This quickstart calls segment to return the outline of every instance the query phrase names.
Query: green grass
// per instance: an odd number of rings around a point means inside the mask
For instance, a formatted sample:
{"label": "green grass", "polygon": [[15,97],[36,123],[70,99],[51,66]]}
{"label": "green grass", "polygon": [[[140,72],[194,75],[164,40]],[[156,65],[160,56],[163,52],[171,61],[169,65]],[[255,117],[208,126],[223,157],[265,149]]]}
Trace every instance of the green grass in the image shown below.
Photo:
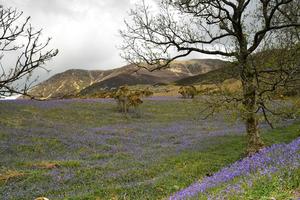
{"label": "green grass", "polygon": [[[89,188],[92,192],[89,194],[78,195],[65,199],[111,199],[115,198],[120,199],[160,199],[188,186],[192,183],[207,175],[215,172],[238,159],[239,159],[244,150],[245,142],[245,137],[223,137],[220,145],[213,146],[205,151],[198,152],[188,151],[156,163],[147,169],[134,169],[135,163],[131,163],[128,167],[130,169],[121,176],[113,178],[106,182],[101,184],[97,179],[101,179],[108,169],[95,167],[75,170],[78,180],[91,180],[88,182],[84,182],[72,183],[71,191],[75,188],[82,190]],[[276,142],[289,141],[299,135],[300,124],[296,124],[289,127],[268,132],[263,134],[264,141],[269,144]],[[260,192],[264,192],[273,190],[275,186],[268,183],[269,188],[265,188],[261,191],[255,189],[262,187],[258,184],[264,185],[266,182],[258,183],[257,187],[253,189],[252,193],[247,193],[244,199],[258,199]],[[125,183],[130,183],[135,180],[140,180],[139,184],[134,187],[127,187]],[[128,155],[124,154],[118,154],[113,157],[118,160],[126,159]],[[286,133],[283,137],[279,132],[282,131]],[[99,160],[107,157],[100,155]],[[70,167],[70,163],[69,165],[62,165],[62,167]],[[279,190],[277,195],[281,194],[281,190]],[[47,193],[50,197],[52,192]]]}
{"label": "green grass", "polygon": [[[0,130],[0,139],[11,145],[6,151],[2,151],[0,163],[2,174],[12,174],[10,180],[0,181],[0,200],[8,190],[11,194],[9,199],[33,199],[39,196],[45,196],[51,199],[87,199],[132,199],[136,200],[153,199],[162,199],[219,170],[237,160],[243,155],[246,144],[246,137],[242,135],[232,135],[211,137],[205,138],[201,141],[193,141],[194,146],[183,150],[177,151],[168,146],[164,148],[164,143],[179,145],[184,140],[169,134],[164,138],[152,141],[149,130],[143,127],[133,128],[129,125],[136,124],[147,124],[152,128],[158,127],[187,120],[193,121],[199,118],[197,111],[201,105],[195,101],[179,101],[146,101],[141,107],[142,112],[140,118],[129,116],[125,117],[116,111],[116,105],[109,103],[70,103],[64,106],[44,109],[30,106],[8,105],[0,105],[1,110],[12,112],[3,112],[0,125],[6,129]],[[287,127],[263,132],[262,136],[267,146],[276,143],[288,142],[299,136],[300,122]],[[71,139],[79,135],[89,135],[92,128],[119,124],[127,128],[117,129],[113,134],[101,131],[97,132],[93,136],[107,136],[101,144],[95,144],[93,138],[87,141],[77,140],[78,144],[73,144]],[[125,141],[133,139],[132,145],[137,145],[146,151],[141,158],[128,150]],[[40,163],[45,165],[53,163],[58,165],[54,168],[33,167]],[[287,189],[278,190],[278,195],[283,190],[291,191],[297,189],[287,185]],[[204,127],[209,132],[214,131],[215,127]],[[256,196],[249,191],[254,198],[260,196],[259,191]],[[38,128],[30,133],[31,128]],[[190,133],[184,133],[188,138]],[[69,147],[75,145],[71,151]],[[150,153],[157,149],[157,153]],[[12,123],[15,118],[17,123]]]}
{"label": "green grass", "polygon": [[[283,175],[279,175],[275,174],[270,177],[262,177],[257,180],[254,182],[252,187],[250,188],[245,188],[245,193],[239,198],[250,199],[260,199],[265,200],[273,198],[280,200],[294,199],[296,194],[293,192],[297,189],[299,189],[300,185],[300,169],[295,169],[297,170],[290,171],[286,171]],[[299,195],[298,198],[300,197]],[[238,198],[237,196],[236,199]]]}
{"label": "green grass", "polygon": [[[202,177],[213,173],[225,166],[239,159],[244,151],[245,143],[245,137],[223,137],[219,146],[213,146],[205,151],[197,152],[189,151],[181,153],[178,155],[154,164],[149,168],[145,170],[134,169],[129,171],[121,177],[113,179],[103,188],[95,188],[94,183],[89,186],[93,188],[94,192],[89,195],[83,195],[77,199],[94,199],[97,197],[101,199],[111,199],[115,198],[126,199],[121,197],[127,197],[127,199],[160,199],[188,186]],[[300,124],[289,126],[288,128],[278,129],[264,133],[263,137],[266,143],[270,144],[275,142],[290,141],[299,135]],[[121,187],[116,187],[119,182],[130,182],[133,180],[141,180],[140,184],[135,187],[126,188],[125,186]],[[287,133],[283,136],[279,134],[280,130]],[[155,180],[154,184],[149,184],[154,180]],[[253,199],[258,199],[256,195]]]}
{"label": "green grass", "polygon": [[[221,195],[225,195],[224,191],[227,186],[237,184],[241,186],[242,192],[238,192],[234,190],[228,191],[226,193],[227,196],[223,198],[230,200],[238,200],[242,199],[253,200],[268,200],[272,199],[281,200],[295,200],[300,198],[300,192],[299,194],[300,184],[300,168],[296,169],[283,169],[280,171],[271,175],[264,176],[260,175],[251,175],[255,177],[251,178],[253,181],[251,185],[247,184],[247,180],[242,177],[235,178],[235,179],[215,188],[213,188],[207,191],[208,194],[212,195],[213,198],[220,195],[222,191]],[[194,198],[193,199],[203,200],[207,199],[207,195],[200,195]]]}

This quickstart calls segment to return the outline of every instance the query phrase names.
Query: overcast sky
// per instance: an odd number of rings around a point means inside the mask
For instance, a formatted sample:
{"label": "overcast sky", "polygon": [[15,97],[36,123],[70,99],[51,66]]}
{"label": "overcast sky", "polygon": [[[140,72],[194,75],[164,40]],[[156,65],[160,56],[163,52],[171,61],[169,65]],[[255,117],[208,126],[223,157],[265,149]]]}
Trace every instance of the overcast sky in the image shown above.
{"label": "overcast sky", "polygon": [[[49,48],[58,49],[59,53],[52,61],[47,63],[47,68],[52,71],[49,73],[38,71],[40,78],[40,82],[57,73],[62,72],[68,69],[98,69],[103,70],[121,67],[127,63],[119,57],[120,52],[117,47],[121,44],[122,40],[119,34],[119,30],[124,28],[124,19],[128,17],[128,13],[134,5],[142,0],[0,0],[0,5],[7,7],[12,7],[24,12],[24,16],[31,16],[31,22],[32,26],[38,29],[42,28],[44,38],[51,37],[52,39]],[[155,8],[154,2],[157,0],[144,0]],[[199,58],[198,54],[192,57]]]}
{"label": "overcast sky", "polygon": [[[31,23],[36,28],[43,28],[43,35],[52,38],[51,44],[51,48],[59,49],[59,55],[55,57],[51,63],[47,63],[52,71],[47,76],[73,68],[92,69],[107,69],[119,67],[127,63],[119,57],[119,51],[117,48],[122,41],[117,31],[125,26],[123,22],[131,7],[139,0],[0,0],[0,4],[6,7],[15,7],[20,10],[24,11],[24,16],[31,16]],[[45,78],[46,75],[41,75]],[[146,0],[150,2],[151,0]]]}

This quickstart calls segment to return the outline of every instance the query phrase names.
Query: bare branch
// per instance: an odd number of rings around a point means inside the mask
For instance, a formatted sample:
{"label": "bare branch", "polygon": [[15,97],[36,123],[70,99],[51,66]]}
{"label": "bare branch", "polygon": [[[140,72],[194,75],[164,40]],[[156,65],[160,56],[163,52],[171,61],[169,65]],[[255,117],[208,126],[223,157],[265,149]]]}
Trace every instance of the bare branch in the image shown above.
{"label": "bare branch", "polygon": [[[45,50],[49,43],[50,39],[46,40],[46,42],[40,42],[42,30],[35,31],[33,27],[29,24],[30,16],[23,20],[22,21],[23,13],[11,8],[6,8],[0,7],[0,53],[2,53],[0,57],[1,72],[0,77],[0,97],[9,96],[15,94],[20,94],[28,97],[28,91],[36,80],[30,81],[33,72],[39,68],[44,68],[43,65],[58,54],[58,50]],[[15,64],[11,63],[6,63],[3,67],[3,60],[7,52],[20,52],[16,57]],[[21,86],[18,86],[17,82],[19,82]]]}

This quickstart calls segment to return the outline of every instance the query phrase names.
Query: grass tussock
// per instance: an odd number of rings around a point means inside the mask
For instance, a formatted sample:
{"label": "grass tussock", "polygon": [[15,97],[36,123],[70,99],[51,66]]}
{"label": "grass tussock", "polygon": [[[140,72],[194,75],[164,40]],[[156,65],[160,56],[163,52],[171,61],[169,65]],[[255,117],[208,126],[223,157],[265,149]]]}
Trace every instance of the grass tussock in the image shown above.
{"label": "grass tussock", "polygon": [[3,172],[0,172],[0,183],[2,182],[6,182],[10,180],[19,178],[25,176],[25,173],[15,170],[7,170]]}
{"label": "grass tussock", "polygon": [[33,163],[31,166],[31,167],[41,169],[53,169],[58,168],[60,167],[59,163],[46,161],[42,161],[42,162]]}

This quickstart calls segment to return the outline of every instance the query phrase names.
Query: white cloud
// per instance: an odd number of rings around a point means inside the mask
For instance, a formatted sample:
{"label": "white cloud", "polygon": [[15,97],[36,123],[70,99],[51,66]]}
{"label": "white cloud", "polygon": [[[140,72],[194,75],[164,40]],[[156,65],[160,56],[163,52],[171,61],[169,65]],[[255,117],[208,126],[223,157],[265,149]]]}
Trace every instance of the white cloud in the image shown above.
{"label": "white cloud", "polygon": [[[0,0],[0,4],[11,7],[15,7],[24,12],[24,16],[31,16],[31,22],[34,27],[39,28],[43,28],[43,36],[52,38],[49,48],[59,49],[59,54],[50,62],[47,65],[51,71],[50,75],[39,71],[42,80],[56,73],[64,71],[71,68],[92,69],[108,69],[122,66],[127,63],[120,58],[117,46],[120,46],[122,40],[119,35],[118,31],[124,27],[123,21],[128,15],[129,10],[136,4],[141,2],[141,0],[51,0]],[[158,0],[145,0],[145,3],[150,6],[152,10],[158,10],[157,3]]]}
{"label": "white cloud", "polygon": [[122,28],[124,19],[127,15],[130,8],[134,3],[132,0],[84,0],[86,1],[78,0],[0,0],[0,4],[10,7],[15,7],[20,10],[24,11],[24,16],[31,16],[31,22],[34,27],[39,28],[43,28],[43,36],[53,38],[49,47],[59,49],[60,53],[48,65],[52,71],[50,75],[72,68],[95,69],[107,69],[121,66],[126,63],[119,57],[119,50],[115,47],[120,46],[121,39],[117,31]]}

